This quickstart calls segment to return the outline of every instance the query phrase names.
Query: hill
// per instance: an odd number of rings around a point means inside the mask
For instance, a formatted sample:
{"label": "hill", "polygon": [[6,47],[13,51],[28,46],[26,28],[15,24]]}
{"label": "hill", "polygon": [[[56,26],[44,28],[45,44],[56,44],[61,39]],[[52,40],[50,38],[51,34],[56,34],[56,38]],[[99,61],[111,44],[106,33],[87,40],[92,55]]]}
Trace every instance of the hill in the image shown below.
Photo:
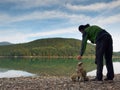
{"label": "hill", "polygon": [[13,43],[7,42],[0,42],[0,46],[7,45],[11,45]]}
{"label": "hill", "polygon": [[[26,43],[18,44],[4,46],[0,46],[0,56],[74,56],[79,54],[79,53],[81,42],[80,40],[69,38],[70,39],[66,38],[47,38],[45,39],[40,39]],[[94,46],[90,44],[88,44],[87,47],[86,55],[93,54],[94,52]]]}

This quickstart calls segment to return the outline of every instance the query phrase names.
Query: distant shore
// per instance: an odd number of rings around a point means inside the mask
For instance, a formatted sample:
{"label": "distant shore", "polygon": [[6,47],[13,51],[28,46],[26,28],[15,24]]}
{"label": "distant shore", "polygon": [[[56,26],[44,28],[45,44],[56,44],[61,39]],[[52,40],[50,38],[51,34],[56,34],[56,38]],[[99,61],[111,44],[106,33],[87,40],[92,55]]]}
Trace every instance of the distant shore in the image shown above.
{"label": "distant shore", "polygon": [[0,56],[0,58],[75,58],[75,56]]}
{"label": "distant shore", "polygon": [[[42,58],[53,59],[51,58],[56,59],[60,58],[69,59],[76,59],[77,56],[0,56],[0,58]],[[90,59],[95,59],[95,56],[94,55],[91,55],[87,56],[83,56],[83,59],[89,58]],[[115,59],[119,59],[120,57],[120,56],[113,56],[113,60],[115,57]]]}

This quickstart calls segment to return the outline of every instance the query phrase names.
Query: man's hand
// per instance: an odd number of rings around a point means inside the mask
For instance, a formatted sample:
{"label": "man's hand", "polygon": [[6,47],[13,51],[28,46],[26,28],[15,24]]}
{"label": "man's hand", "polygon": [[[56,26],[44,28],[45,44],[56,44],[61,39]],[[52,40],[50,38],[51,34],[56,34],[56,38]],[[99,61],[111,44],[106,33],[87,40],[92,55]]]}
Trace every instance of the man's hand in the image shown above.
{"label": "man's hand", "polygon": [[82,59],[82,57],[83,56],[79,55],[77,57],[78,60]]}

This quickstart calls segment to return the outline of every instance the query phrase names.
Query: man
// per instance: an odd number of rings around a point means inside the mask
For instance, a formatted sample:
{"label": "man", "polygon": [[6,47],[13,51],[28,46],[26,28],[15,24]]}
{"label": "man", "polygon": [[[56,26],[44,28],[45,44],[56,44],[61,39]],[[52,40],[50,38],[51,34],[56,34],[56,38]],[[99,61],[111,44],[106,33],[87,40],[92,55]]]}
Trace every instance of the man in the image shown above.
{"label": "man", "polygon": [[105,79],[104,79],[105,81],[112,80],[113,80],[114,76],[114,73],[112,59],[113,48],[112,44],[113,44],[111,36],[109,33],[98,26],[95,25],[91,26],[88,24],[84,25],[80,25],[79,27],[79,30],[82,34],[82,41],[80,55],[77,57],[79,61],[81,59],[84,53],[86,48],[87,40],[89,40],[92,42],[90,43],[96,44],[96,56],[95,63],[97,66],[96,78],[92,80],[95,81],[102,81],[103,75],[102,73],[103,69],[103,57],[104,55],[107,69],[107,74]]}

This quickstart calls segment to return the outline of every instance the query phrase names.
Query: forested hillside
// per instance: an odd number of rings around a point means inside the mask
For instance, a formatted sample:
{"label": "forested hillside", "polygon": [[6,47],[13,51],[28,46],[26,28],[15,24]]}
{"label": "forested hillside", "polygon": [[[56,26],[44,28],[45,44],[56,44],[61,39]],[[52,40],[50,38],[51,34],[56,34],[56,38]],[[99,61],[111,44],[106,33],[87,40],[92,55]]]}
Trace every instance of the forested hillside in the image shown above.
{"label": "forested hillside", "polygon": [[[76,39],[58,38],[48,38],[46,39],[41,39],[26,43],[21,44],[17,44],[5,46],[0,46],[0,56],[75,56],[79,54],[80,47],[81,43],[81,41]],[[94,46],[90,44],[87,45],[87,50],[85,54],[87,55],[95,53],[94,52]]]}

